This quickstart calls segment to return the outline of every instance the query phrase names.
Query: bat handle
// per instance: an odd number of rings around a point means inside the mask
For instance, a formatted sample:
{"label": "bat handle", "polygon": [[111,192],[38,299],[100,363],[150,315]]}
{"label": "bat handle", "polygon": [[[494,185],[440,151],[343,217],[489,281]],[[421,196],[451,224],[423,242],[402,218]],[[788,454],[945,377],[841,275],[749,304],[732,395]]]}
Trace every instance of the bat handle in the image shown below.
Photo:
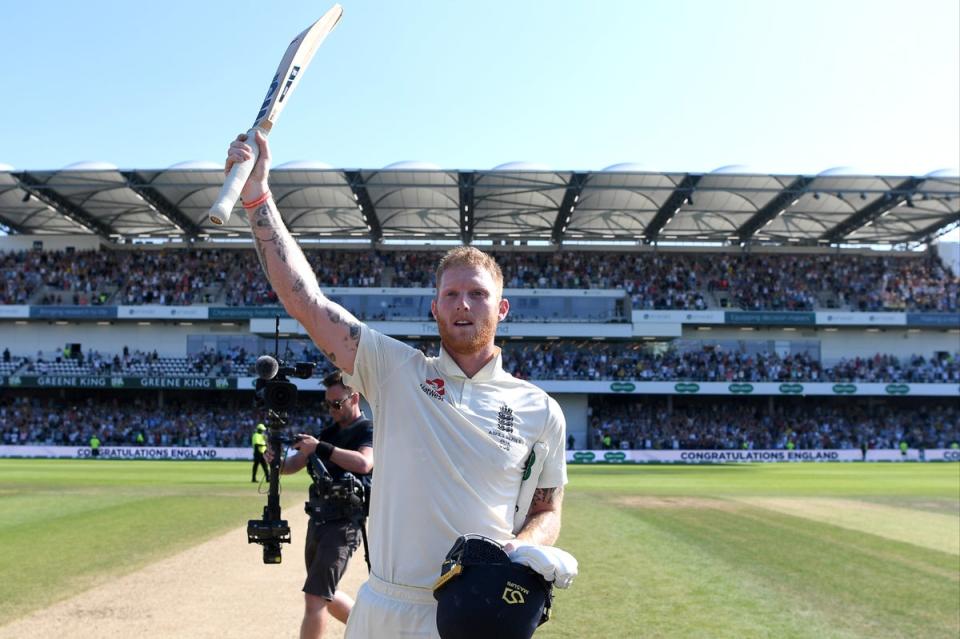
{"label": "bat handle", "polygon": [[252,171],[259,157],[259,148],[255,140],[256,127],[247,132],[247,143],[251,146],[252,158],[246,161],[234,164],[229,172],[215,201],[208,213],[209,220],[216,225],[225,225],[230,219],[234,206],[239,199],[241,191]]}

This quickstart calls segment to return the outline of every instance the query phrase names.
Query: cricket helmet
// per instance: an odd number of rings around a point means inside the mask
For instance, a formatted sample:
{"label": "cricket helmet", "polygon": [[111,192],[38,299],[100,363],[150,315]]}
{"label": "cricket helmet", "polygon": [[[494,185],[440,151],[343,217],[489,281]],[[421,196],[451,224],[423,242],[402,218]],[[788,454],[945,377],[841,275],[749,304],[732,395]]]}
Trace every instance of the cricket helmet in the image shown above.
{"label": "cricket helmet", "polygon": [[552,587],[537,573],[526,566],[510,561],[501,544],[484,536],[471,534],[458,538],[443,562],[440,577],[434,586],[433,594],[438,603],[437,612],[437,627],[441,639],[530,639],[538,626],[548,620],[552,598]]}

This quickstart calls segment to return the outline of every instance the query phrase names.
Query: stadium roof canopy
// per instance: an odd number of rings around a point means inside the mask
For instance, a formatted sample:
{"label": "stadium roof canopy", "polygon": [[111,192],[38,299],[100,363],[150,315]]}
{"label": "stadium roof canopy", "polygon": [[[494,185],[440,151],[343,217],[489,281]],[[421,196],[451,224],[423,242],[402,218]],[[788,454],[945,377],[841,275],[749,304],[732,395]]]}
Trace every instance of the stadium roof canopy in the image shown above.
{"label": "stadium roof canopy", "polygon": [[[865,244],[923,242],[960,219],[960,178],[953,172],[935,172],[922,177],[853,175],[841,170],[830,170],[814,176],[746,173],[734,166],[705,174],[637,172],[625,164],[594,172],[563,172],[522,165],[506,165],[485,171],[447,170],[407,163],[376,170],[344,170],[306,163],[292,163],[272,170],[271,189],[290,230],[302,237],[334,240],[431,241],[525,240],[554,242],[585,241],[772,243],[803,245],[845,243]],[[207,222],[206,213],[222,184],[222,171],[210,164],[180,164],[165,170],[122,170],[103,164],[76,164],[59,171],[19,171],[0,165],[0,223],[15,234],[97,234],[109,241],[137,238],[219,239],[249,233],[239,213],[223,228]]]}

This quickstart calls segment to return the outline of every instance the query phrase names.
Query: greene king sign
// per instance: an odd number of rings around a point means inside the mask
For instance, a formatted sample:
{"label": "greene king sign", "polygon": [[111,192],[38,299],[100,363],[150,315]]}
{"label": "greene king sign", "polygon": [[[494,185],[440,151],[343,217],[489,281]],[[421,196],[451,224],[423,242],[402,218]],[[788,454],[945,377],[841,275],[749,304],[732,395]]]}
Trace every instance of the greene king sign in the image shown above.
{"label": "greene king sign", "polygon": [[17,376],[0,377],[0,385],[28,388],[88,388],[121,389],[172,389],[229,390],[237,388],[237,378],[186,377],[162,376],[129,377],[111,376],[46,376]]}

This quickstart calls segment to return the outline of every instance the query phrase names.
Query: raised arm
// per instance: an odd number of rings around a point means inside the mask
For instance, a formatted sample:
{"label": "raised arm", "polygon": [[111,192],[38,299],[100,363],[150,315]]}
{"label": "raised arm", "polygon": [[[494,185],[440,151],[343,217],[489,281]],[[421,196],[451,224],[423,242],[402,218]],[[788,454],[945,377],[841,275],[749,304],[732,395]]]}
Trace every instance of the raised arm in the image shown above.
{"label": "raised arm", "polygon": [[[314,273],[302,251],[288,231],[272,198],[268,197],[248,212],[256,251],[262,267],[272,287],[288,313],[302,324],[314,342],[334,365],[349,374],[353,372],[360,334],[360,322],[342,307],[324,296]],[[259,159],[241,193],[243,203],[256,202],[269,193],[268,183],[270,160],[270,150],[266,139],[258,131],[256,141],[260,149]],[[253,157],[244,133],[230,145],[225,170],[229,171],[233,164]]]}

